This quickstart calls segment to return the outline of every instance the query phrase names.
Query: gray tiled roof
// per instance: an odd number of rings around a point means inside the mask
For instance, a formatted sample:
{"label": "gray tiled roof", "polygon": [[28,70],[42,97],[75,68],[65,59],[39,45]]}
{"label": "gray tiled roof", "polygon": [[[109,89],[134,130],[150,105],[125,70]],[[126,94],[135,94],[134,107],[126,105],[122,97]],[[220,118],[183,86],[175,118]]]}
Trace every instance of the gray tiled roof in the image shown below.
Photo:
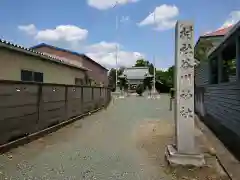
{"label": "gray tiled roof", "polygon": [[144,79],[145,77],[145,75],[149,75],[149,73],[148,68],[142,68],[134,67],[132,68],[126,68],[123,73],[123,75],[126,75],[128,79]]}
{"label": "gray tiled roof", "polygon": [[3,47],[11,49],[28,54],[33,56],[37,56],[44,59],[58,63],[68,66],[77,68],[83,70],[90,70],[86,68],[75,64],[69,63],[65,61],[62,59],[57,58],[53,56],[40,52],[32,50],[33,49],[26,48],[22,46],[15,44],[12,43],[2,39],[0,39],[0,47]]}

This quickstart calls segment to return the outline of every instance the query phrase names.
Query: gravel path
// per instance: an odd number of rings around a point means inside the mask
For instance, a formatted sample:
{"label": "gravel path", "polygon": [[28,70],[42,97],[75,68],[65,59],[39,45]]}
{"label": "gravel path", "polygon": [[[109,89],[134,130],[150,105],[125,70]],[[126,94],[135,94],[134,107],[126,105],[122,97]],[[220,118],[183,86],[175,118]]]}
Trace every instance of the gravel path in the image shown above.
{"label": "gravel path", "polygon": [[42,138],[28,144],[20,147],[0,156],[0,179],[5,179],[20,180],[29,179],[44,180],[48,179],[55,180],[91,180],[95,179],[104,180],[116,179],[137,180],[153,180],[168,179],[161,167],[149,159],[147,153],[137,141],[139,134],[139,127],[145,124],[146,121],[152,121],[164,119],[172,119],[172,114],[168,111],[169,103],[168,95],[162,95],[160,99],[148,99],[145,97],[137,97],[131,96],[127,98],[114,100],[107,109],[87,117]]}

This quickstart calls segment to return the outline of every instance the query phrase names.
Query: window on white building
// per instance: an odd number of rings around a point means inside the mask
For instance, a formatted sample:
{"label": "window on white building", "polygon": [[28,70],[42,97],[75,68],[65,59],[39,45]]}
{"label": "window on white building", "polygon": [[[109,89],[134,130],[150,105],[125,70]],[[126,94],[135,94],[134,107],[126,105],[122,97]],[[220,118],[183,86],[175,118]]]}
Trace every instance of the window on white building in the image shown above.
{"label": "window on white building", "polygon": [[28,70],[21,70],[21,81],[28,82],[41,82],[42,84],[43,80],[43,73],[41,72],[36,72]]}
{"label": "window on white building", "polygon": [[83,85],[83,79],[79,78],[75,78],[75,85]]}

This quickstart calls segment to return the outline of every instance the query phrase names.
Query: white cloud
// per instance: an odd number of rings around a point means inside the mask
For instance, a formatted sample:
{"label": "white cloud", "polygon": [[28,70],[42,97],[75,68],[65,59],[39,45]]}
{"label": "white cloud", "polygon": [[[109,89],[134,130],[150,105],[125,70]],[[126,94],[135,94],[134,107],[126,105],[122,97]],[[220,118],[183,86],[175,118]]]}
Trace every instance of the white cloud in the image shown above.
{"label": "white cloud", "polygon": [[87,47],[86,48],[87,55],[99,63],[109,68],[116,67],[116,50],[117,46],[119,48],[118,55],[118,67],[123,66],[127,67],[132,66],[135,64],[136,60],[145,56],[138,52],[136,52],[124,51],[122,46],[117,43],[111,42],[113,43],[106,42],[104,41],[102,42],[91,45]]}
{"label": "white cloud", "polygon": [[88,34],[88,30],[80,28],[80,27],[72,25],[60,25],[55,28],[56,29],[51,29],[39,30],[34,38],[41,41],[64,41],[68,42],[77,41],[81,41],[87,38]]}
{"label": "white cloud", "polygon": [[39,42],[47,42],[57,46],[61,45],[62,46],[66,46],[69,48],[73,48],[75,49],[80,47],[82,41],[86,39],[88,35],[88,30],[79,27],[74,25],[59,25],[52,29],[45,29],[41,30],[37,29],[35,25],[34,24],[31,24],[27,25],[22,25],[18,26],[18,29],[24,32],[33,37],[33,38]]}
{"label": "white cloud", "polygon": [[87,46],[81,43],[88,35],[88,31],[79,27],[71,25],[60,25],[53,29],[37,30],[37,27],[35,33],[28,33],[27,29],[26,27],[23,31],[31,35],[35,40],[48,42],[53,45],[77,51],[85,52],[87,55],[97,62],[109,68],[116,67],[116,49],[118,46],[118,67],[123,66],[130,66],[134,65],[136,60],[142,57],[144,57],[141,53],[137,52],[125,51],[123,47],[119,44],[115,42],[107,42],[103,41],[98,43]]}
{"label": "white cloud", "polygon": [[97,53],[103,51],[105,52],[103,53],[109,53],[115,51],[116,51],[117,45],[119,48],[119,44],[117,43],[110,43],[103,41],[95,44],[93,44],[91,45],[86,47],[86,51],[89,51],[93,53]]}
{"label": "white cloud", "polygon": [[237,23],[240,19],[240,10],[238,11],[232,11],[229,15],[229,16],[226,20],[221,27],[221,28],[225,28],[231,25],[233,25]]}
{"label": "white cloud", "polygon": [[105,10],[111,8],[112,8],[117,5],[123,5],[129,3],[134,3],[140,0],[87,0],[88,5],[98,9],[101,10]]}
{"label": "white cloud", "polygon": [[19,25],[18,28],[19,30],[24,32],[28,34],[29,35],[35,35],[37,33],[37,29],[34,24],[30,24],[28,25]]}
{"label": "white cloud", "polygon": [[[155,29],[162,31],[162,30],[166,30],[170,29],[174,27],[176,23],[176,18],[179,14],[179,10],[177,6],[173,5],[170,5],[164,4],[155,8],[154,12],[150,13],[146,18],[139,23],[137,24],[140,26],[154,25],[155,27]],[[154,17],[155,15],[155,19]]]}

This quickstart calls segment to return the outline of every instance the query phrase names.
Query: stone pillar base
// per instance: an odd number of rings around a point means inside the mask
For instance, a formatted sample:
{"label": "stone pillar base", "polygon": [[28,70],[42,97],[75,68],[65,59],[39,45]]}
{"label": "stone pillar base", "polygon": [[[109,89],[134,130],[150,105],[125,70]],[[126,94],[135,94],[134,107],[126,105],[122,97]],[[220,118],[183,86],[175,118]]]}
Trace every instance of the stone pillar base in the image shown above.
{"label": "stone pillar base", "polygon": [[180,165],[187,166],[192,166],[201,167],[205,165],[205,161],[204,156],[203,154],[181,154],[177,152],[176,148],[172,145],[168,145],[167,148],[166,152],[166,156],[168,163],[172,166],[176,166]]}
{"label": "stone pillar base", "polygon": [[160,95],[151,95],[153,96],[148,96],[147,99],[160,99],[161,98]]}
{"label": "stone pillar base", "polygon": [[160,99],[162,97],[160,95],[156,95],[155,94],[154,99]]}

